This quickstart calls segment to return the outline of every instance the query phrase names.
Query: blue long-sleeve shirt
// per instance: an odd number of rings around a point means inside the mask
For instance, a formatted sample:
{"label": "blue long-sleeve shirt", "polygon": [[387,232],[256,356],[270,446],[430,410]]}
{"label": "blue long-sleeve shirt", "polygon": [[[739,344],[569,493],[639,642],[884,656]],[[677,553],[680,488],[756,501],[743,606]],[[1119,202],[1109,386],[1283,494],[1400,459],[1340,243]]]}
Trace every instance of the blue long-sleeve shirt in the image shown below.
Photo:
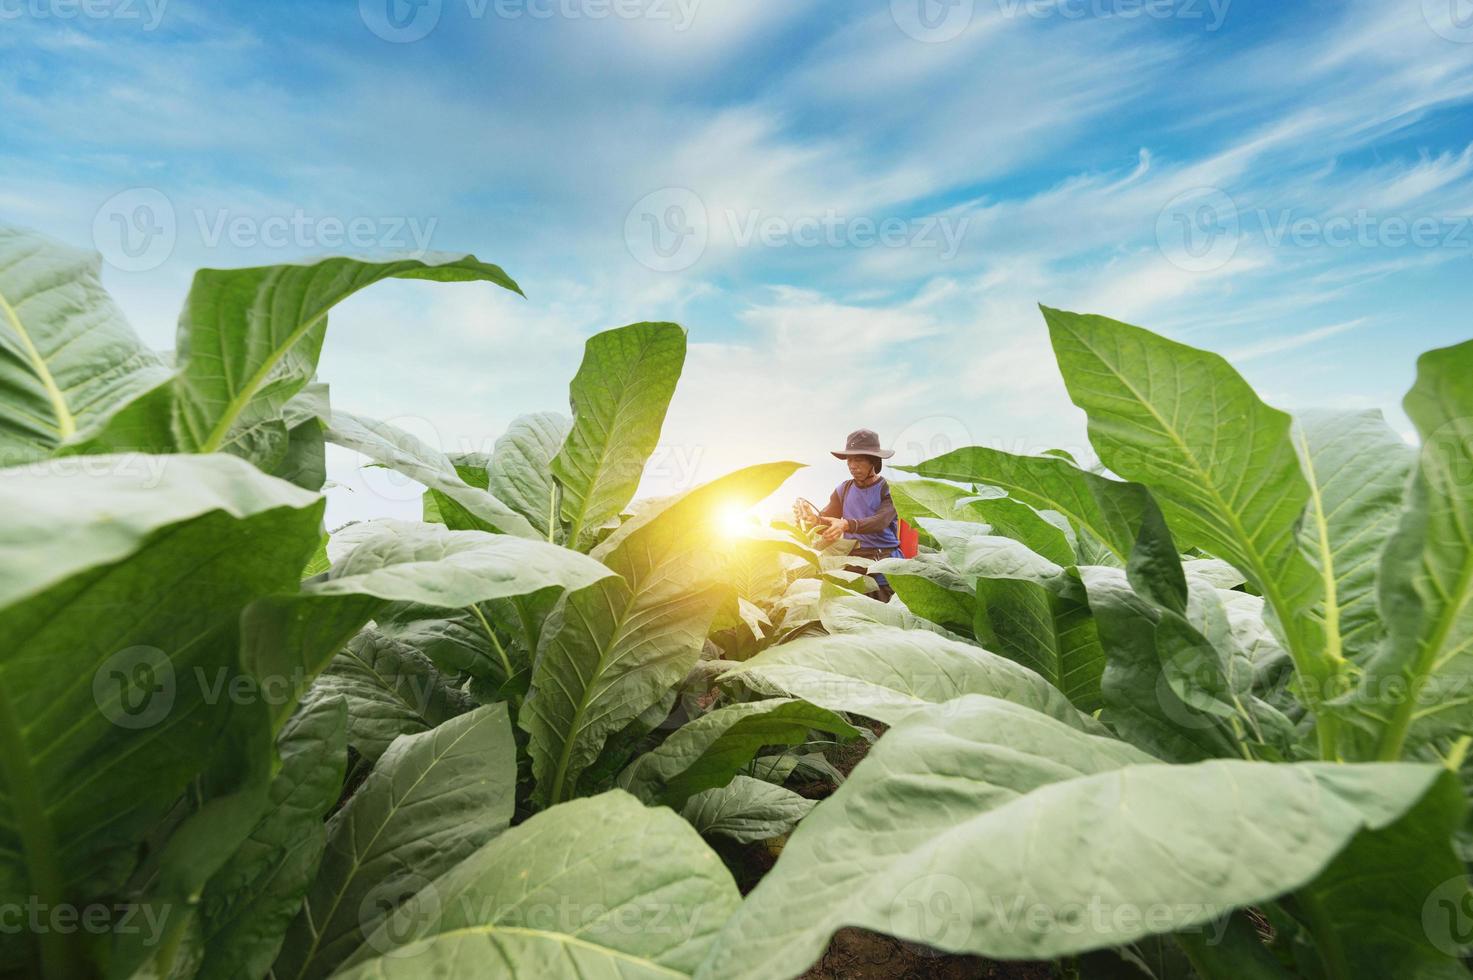
{"label": "blue long-sleeve shirt", "polygon": [[859,547],[886,550],[899,549],[898,516],[892,501],[887,481],[881,476],[867,487],[861,487],[853,480],[848,480],[836,487],[828,504],[819,514],[828,517],[842,517],[850,523],[850,529],[844,536],[856,540]]}

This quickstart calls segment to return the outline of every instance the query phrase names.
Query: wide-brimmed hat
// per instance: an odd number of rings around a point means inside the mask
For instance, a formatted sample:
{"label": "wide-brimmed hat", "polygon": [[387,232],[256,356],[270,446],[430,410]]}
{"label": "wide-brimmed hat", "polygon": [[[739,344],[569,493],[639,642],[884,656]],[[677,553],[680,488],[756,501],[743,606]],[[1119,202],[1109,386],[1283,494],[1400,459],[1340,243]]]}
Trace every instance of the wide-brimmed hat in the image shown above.
{"label": "wide-brimmed hat", "polygon": [[882,459],[888,459],[894,455],[893,450],[881,449],[878,435],[874,431],[866,429],[859,429],[849,434],[846,440],[846,448],[841,451],[831,451],[833,456],[843,459],[852,456],[873,456]]}

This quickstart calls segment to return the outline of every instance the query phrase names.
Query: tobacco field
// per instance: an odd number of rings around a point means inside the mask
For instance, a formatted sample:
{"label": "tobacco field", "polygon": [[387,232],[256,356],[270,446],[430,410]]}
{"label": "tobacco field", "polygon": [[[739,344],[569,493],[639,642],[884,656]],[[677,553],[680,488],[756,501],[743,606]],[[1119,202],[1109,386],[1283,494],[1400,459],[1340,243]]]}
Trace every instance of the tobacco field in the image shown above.
{"label": "tobacco field", "polygon": [[[881,604],[847,555],[801,526],[739,518],[782,488],[799,463],[763,460],[668,499],[635,497],[687,355],[684,328],[641,322],[593,335],[569,388],[570,413],[530,404],[487,454],[450,455],[335,401],[316,371],[335,303],[388,278],[521,291],[503,269],[465,254],[198,271],[184,301],[173,352],[146,348],[100,284],[98,257],[21,229],[0,228],[0,906],[0,976],[64,978],[677,978],[761,980],[805,975],[843,929],[886,936],[936,969],[973,955],[1005,972],[1015,960],[1062,978],[1463,978],[1473,915],[1467,880],[1473,729],[1473,341],[1422,355],[1404,406],[1419,438],[1413,446],[1375,412],[1286,413],[1267,405],[1224,359],[1112,319],[1043,308],[1040,321],[1100,463],[967,446],[911,466],[891,483],[899,515],[921,531],[920,555],[875,563],[897,594]],[[341,446],[424,486],[423,518],[323,526],[327,445]]]}

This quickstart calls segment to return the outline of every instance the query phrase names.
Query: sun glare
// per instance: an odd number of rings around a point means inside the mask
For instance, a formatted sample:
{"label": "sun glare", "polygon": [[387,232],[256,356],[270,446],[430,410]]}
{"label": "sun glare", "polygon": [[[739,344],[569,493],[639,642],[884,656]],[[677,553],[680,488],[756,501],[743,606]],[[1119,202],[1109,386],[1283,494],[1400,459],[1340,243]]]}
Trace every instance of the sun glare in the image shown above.
{"label": "sun glare", "polygon": [[735,504],[725,506],[719,510],[717,519],[718,525],[723,535],[728,538],[737,538],[746,536],[752,525],[752,519],[747,510]]}

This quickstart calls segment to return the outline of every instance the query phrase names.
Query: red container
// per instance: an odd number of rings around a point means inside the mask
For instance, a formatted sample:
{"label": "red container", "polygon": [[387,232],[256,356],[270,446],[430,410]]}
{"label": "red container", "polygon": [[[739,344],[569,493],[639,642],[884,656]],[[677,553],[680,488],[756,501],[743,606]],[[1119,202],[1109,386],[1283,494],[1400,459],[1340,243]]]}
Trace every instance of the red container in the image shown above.
{"label": "red container", "polygon": [[906,558],[914,558],[918,555],[919,542],[918,531],[903,520],[900,520],[898,526],[899,545],[902,555]]}

